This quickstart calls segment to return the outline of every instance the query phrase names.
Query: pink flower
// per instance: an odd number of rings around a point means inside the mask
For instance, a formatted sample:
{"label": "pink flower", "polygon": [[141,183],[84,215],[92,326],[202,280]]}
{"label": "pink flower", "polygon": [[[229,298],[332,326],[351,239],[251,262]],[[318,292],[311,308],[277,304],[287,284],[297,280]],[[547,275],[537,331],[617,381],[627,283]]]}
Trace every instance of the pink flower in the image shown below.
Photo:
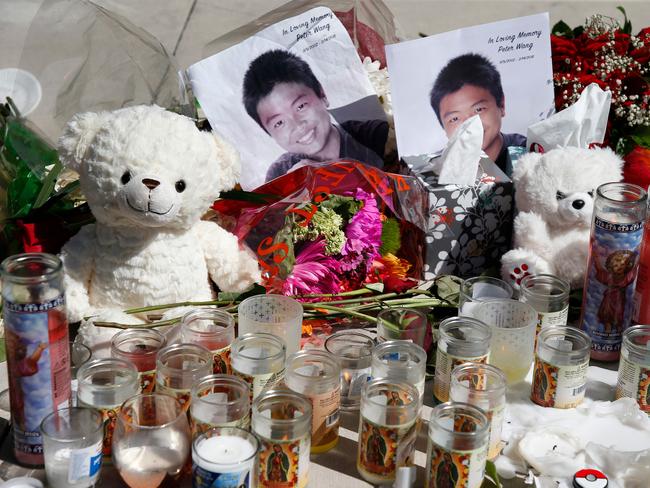
{"label": "pink flower", "polygon": [[363,202],[363,206],[350,220],[345,230],[347,241],[341,253],[342,257],[340,265],[342,271],[351,271],[365,266],[364,273],[370,272],[373,259],[379,256],[379,250],[381,243],[382,226],[380,213],[373,195],[358,188],[354,198]]}
{"label": "pink flower", "polygon": [[286,295],[321,294],[338,293],[340,286],[340,281],[338,277],[339,263],[331,257],[325,254],[325,242],[322,238],[316,241],[312,242],[305,245],[296,257],[296,261],[291,272],[284,282],[282,289],[282,293]]}

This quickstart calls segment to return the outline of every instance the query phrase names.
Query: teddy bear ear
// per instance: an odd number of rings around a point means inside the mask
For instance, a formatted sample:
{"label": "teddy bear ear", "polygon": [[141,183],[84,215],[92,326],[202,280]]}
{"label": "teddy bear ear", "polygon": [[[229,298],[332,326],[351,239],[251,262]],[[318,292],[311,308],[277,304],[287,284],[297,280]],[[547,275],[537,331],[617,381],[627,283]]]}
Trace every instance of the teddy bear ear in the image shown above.
{"label": "teddy bear ear", "polygon": [[513,171],[512,179],[515,185],[522,181],[526,179],[529,173],[539,162],[543,156],[541,153],[534,152],[530,152],[523,155],[517,162]]}
{"label": "teddy bear ear", "polygon": [[59,158],[63,165],[78,172],[81,168],[82,163],[87,150],[97,133],[104,123],[104,114],[100,113],[87,112],[77,114],[69,121],[65,127],[63,132],[58,141],[58,146]]}
{"label": "teddy bear ear", "polygon": [[214,131],[210,136],[216,149],[216,163],[219,170],[217,177],[220,191],[230,190],[236,185],[239,180],[241,171],[239,154],[235,148],[228,142]]}

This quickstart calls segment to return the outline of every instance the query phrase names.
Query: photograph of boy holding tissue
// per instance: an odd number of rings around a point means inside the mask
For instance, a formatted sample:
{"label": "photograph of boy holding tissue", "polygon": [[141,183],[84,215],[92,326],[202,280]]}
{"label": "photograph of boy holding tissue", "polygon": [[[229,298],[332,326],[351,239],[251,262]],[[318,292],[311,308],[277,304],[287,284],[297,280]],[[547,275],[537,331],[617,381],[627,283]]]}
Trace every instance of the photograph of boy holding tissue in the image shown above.
{"label": "photograph of boy holding tissue", "polygon": [[243,103],[248,114],[285,152],[271,164],[267,171],[265,181],[269,181],[305,164],[337,160],[343,158],[354,159],[382,169],[384,148],[388,134],[388,123],[384,120],[349,120],[340,124],[334,123],[328,110],[329,104],[323,87],[315,76],[308,63],[296,55],[284,50],[276,49],[262,53],[250,63],[243,80]]}
{"label": "photograph of boy holding tissue", "polygon": [[502,119],[505,115],[505,99],[499,72],[487,58],[479,54],[469,53],[451,59],[438,74],[430,93],[430,104],[446,134],[449,138],[464,121],[474,115],[479,115],[483,126],[484,132],[482,148],[491,160],[495,162],[500,169],[506,173],[510,173],[509,154],[507,148],[513,146],[526,147],[526,138],[520,134],[502,134],[501,129]]}

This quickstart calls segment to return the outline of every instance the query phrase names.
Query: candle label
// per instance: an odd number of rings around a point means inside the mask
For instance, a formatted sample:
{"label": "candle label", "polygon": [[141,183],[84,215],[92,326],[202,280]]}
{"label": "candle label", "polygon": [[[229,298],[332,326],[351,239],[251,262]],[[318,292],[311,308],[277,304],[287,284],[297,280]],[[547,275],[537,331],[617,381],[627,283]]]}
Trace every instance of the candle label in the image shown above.
{"label": "candle label", "polygon": [[562,326],[567,324],[569,308],[567,304],[567,307],[560,311],[550,312],[538,312],[538,316],[537,327],[538,332],[543,328],[550,326]]}
{"label": "candle label", "polygon": [[264,390],[272,387],[281,381],[284,376],[284,369],[278,372],[272,373],[253,375],[245,374],[233,369],[233,374],[241,378],[251,386],[251,394],[250,396],[251,402]]}
{"label": "candle label", "polygon": [[362,416],[361,421],[358,452],[358,464],[361,469],[376,475],[388,477],[393,477],[398,467],[412,465],[415,448],[415,443],[417,431],[417,424],[416,420],[406,425],[399,427],[386,427],[375,424]]}
{"label": "candle label", "polygon": [[331,441],[338,436],[340,405],[340,386],[331,391],[323,394],[309,396],[312,406],[312,439],[311,441],[312,447],[317,446]]}
{"label": "candle label", "polygon": [[634,289],[638,268],[638,251],[641,243],[643,230],[643,221],[627,224],[619,224],[608,222],[596,217],[593,225],[587,274],[587,285],[584,290],[582,306],[581,328],[592,338],[592,352],[617,354],[620,350],[623,331],[629,326],[632,318]]}
{"label": "candle label", "polygon": [[15,450],[30,456],[31,461],[42,462],[42,439],[40,429],[40,423],[45,416],[56,410],[70,406],[71,388],[68,327],[63,309],[65,303],[63,295],[47,302],[20,304],[5,299],[3,312],[5,328],[5,338],[8,367],[8,385],[11,402],[11,416],[13,425]]}
{"label": "candle label", "polygon": [[248,488],[250,485],[250,469],[236,472],[218,473],[207,470],[193,463],[192,473],[193,475],[192,484],[193,488]]}
{"label": "candle label", "polygon": [[642,411],[650,414],[650,368],[639,365],[632,362],[626,357],[622,356],[619,366],[617,387],[616,388],[616,400],[623,397],[634,398]]}
{"label": "candle label", "polygon": [[103,425],[103,441],[102,454],[106,457],[110,457],[112,452],[111,448],[113,435],[115,427],[117,416],[120,410],[120,406],[101,408],[78,401],[79,407],[84,407],[91,408],[99,412],[102,417]]}
{"label": "candle label", "polygon": [[217,350],[213,350],[214,363],[213,370],[213,374],[232,374],[231,359],[231,346],[229,345],[225,347]]}
{"label": "candle label", "polygon": [[449,393],[451,377],[451,373],[455,367],[466,362],[487,363],[488,354],[475,357],[462,357],[451,355],[439,348],[436,350],[436,362],[434,382],[433,392],[435,397],[441,402],[445,402],[449,400]]}
{"label": "candle label", "polygon": [[155,386],[155,381],[156,373],[155,368],[154,370],[142,372],[139,373],[139,377],[141,388],[141,393],[153,393]]}
{"label": "candle label", "polygon": [[460,488],[479,488],[483,482],[485,466],[487,454],[487,446],[474,450],[467,451],[453,450],[447,450],[430,441],[431,450],[428,459],[427,481],[426,488],[445,488],[449,487]]}
{"label": "candle label", "polygon": [[310,445],[309,435],[304,438],[290,442],[269,440],[262,438],[260,440],[261,448],[259,452],[259,468],[258,477],[260,486],[271,488],[301,488],[307,485],[309,463]]}
{"label": "candle label", "polygon": [[68,473],[68,483],[73,484],[84,479],[91,478],[98,474],[102,463],[102,442],[99,442],[95,445],[80,449],[72,449],[70,453]]}
{"label": "candle label", "polygon": [[567,408],[573,408],[581,404],[584,398],[588,365],[588,359],[581,364],[570,366],[556,366],[540,359],[536,354],[531,393],[531,400],[542,407]]}

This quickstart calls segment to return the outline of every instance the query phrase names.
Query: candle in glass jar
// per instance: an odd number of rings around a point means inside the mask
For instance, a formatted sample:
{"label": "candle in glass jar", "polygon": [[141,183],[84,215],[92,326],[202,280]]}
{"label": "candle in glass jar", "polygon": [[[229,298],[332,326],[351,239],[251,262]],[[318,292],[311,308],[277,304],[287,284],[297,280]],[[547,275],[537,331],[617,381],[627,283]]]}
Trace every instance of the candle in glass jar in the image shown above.
{"label": "candle in glass jar", "polygon": [[238,488],[254,486],[255,472],[255,463],[259,447],[259,442],[256,436],[242,429],[234,427],[216,427],[205,432],[198,436],[192,444],[193,488],[209,488],[214,487],[231,488]]}
{"label": "candle in glass jar", "polygon": [[233,375],[216,374],[205,377],[192,388],[192,397],[190,411],[192,423],[192,429],[195,434],[204,432],[213,427],[233,427],[248,428],[250,421],[249,417],[250,411],[250,386],[242,379]]}
{"label": "candle in glass jar", "polygon": [[616,399],[627,397],[635,399],[641,410],[650,415],[650,325],[639,325],[628,328],[623,334],[623,338],[616,391]]}
{"label": "candle in glass jar", "polygon": [[265,388],[270,388],[281,380],[284,375],[284,368],[286,349],[283,340],[273,334],[265,333],[249,333],[239,337],[233,342],[231,350],[231,363],[233,374],[240,377],[251,386],[251,403]]}
{"label": "candle in glass jar", "polygon": [[160,350],[157,355],[156,391],[170,395],[178,399],[186,412],[189,408],[191,397],[191,388],[198,380],[212,373],[213,365],[213,357],[211,352],[204,347],[196,344],[181,343],[168,346]]}
{"label": "candle in glass jar", "polygon": [[142,393],[148,393],[152,392],[155,386],[156,355],[158,351],[166,345],[166,337],[155,329],[127,329],[117,333],[113,338],[111,342],[111,353],[113,357],[130,362],[138,369]]}
{"label": "candle in glass jar", "polygon": [[394,341],[387,341],[377,345],[374,349],[372,355],[372,364],[371,369],[373,378],[385,378],[400,381],[405,381],[414,385],[418,390],[422,396],[424,391],[427,355],[423,348],[412,342],[400,340]]}
{"label": "candle in glass jar", "polygon": [[231,374],[230,359],[230,346],[235,337],[235,321],[233,316],[227,312],[213,308],[200,308],[191,311],[184,315],[181,322],[181,336],[183,342],[200,344],[213,352],[214,359],[213,374]]}

